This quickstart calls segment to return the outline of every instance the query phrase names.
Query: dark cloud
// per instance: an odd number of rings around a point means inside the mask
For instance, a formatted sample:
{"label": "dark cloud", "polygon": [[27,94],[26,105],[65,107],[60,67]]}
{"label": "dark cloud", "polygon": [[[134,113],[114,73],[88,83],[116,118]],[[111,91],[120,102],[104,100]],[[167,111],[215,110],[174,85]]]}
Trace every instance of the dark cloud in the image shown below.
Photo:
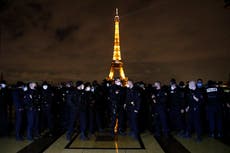
{"label": "dark cloud", "polygon": [[25,0],[21,1],[12,1],[2,9],[0,19],[2,23],[1,32],[0,69],[8,81],[14,81],[19,79],[28,80],[44,80],[44,79],[56,81],[84,79],[85,80],[103,80],[108,74],[112,58],[113,46],[114,25],[113,20],[115,13],[115,8],[119,7],[120,23],[121,51],[126,75],[130,78],[136,80],[143,80],[151,82],[155,80],[167,81],[174,76],[178,80],[186,80],[199,78],[221,80],[227,80],[229,76],[229,71],[225,68],[230,65],[229,43],[230,41],[230,15],[228,9],[225,10],[223,1],[207,0],[202,1],[196,0],[187,2],[182,0],[171,1],[167,0],[162,1],[156,0],[142,0],[110,1],[106,0],[96,1],[86,0],[82,1],[70,0]]}

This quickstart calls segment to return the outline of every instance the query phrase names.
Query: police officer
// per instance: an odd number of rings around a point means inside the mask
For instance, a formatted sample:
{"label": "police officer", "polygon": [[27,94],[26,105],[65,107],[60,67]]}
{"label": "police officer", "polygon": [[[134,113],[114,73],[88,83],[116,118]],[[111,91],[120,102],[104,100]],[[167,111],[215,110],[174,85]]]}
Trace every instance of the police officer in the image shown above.
{"label": "police officer", "polygon": [[18,81],[16,85],[16,88],[13,89],[12,94],[12,98],[15,109],[15,124],[16,136],[16,140],[21,141],[19,140],[23,140],[22,133],[22,128],[24,108],[24,94],[23,90],[24,86],[23,82]]}
{"label": "police officer", "polygon": [[86,84],[85,82],[85,92],[86,104],[88,108],[89,125],[89,133],[90,135],[94,134],[95,126],[95,114],[96,116],[95,109],[95,100],[94,89],[88,81]]}
{"label": "police officer", "polygon": [[41,99],[41,95],[40,91],[41,93],[40,85],[38,88],[38,83],[35,83],[35,86],[33,94],[34,107],[33,112],[34,110],[34,128],[33,126],[34,134],[34,139],[38,139],[40,137],[41,129],[41,110],[42,104]]}
{"label": "police officer", "polygon": [[216,133],[214,132],[217,132],[217,136],[219,138],[221,138],[223,134],[222,131],[222,103],[221,99],[222,93],[221,89],[217,86],[215,82],[211,80],[209,80],[206,88],[207,100],[206,108],[209,125],[209,136],[211,137],[215,137],[216,135],[215,135]]}
{"label": "police officer", "polygon": [[152,109],[154,113],[154,119],[156,120],[155,129],[155,136],[160,136],[162,130],[162,134],[167,137],[168,135],[169,127],[168,129],[167,118],[167,105],[168,95],[166,90],[162,89],[161,84],[159,81],[157,81],[154,84],[154,88],[156,89],[152,92],[151,97],[152,105],[153,109]]}
{"label": "police officer", "polygon": [[6,83],[5,81],[1,81],[0,84],[0,128],[1,126],[0,131],[0,136],[4,136],[6,135],[8,131],[7,130],[7,126],[8,122],[7,117],[8,119],[7,110],[7,88]]}
{"label": "police officer", "polygon": [[170,81],[169,96],[169,110],[171,125],[172,130],[176,130],[177,131],[179,136],[183,136],[185,132],[185,127],[183,118],[184,114],[185,101],[184,100],[184,94],[178,87],[174,78]]}
{"label": "police officer", "polygon": [[93,96],[95,100],[94,109],[95,109],[95,113],[96,119],[95,117],[97,129],[100,133],[101,132],[103,131],[103,126],[104,120],[106,113],[105,113],[107,109],[106,108],[106,96],[102,86],[101,85],[96,82],[98,81],[93,81],[91,91],[93,94]]}
{"label": "police officer", "polygon": [[68,120],[67,125],[67,131],[66,138],[69,142],[70,141],[73,134],[75,122],[76,122],[77,110],[76,93],[74,86],[73,88],[73,83],[71,82],[67,82],[66,85],[66,91],[65,89],[66,99],[67,119]]}
{"label": "police officer", "polygon": [[[114,130],[118,130],[118,132],[123,133],[122,124],[122,120],[123,114],[119,114],[120,110],[118,109],[124,109],[124,103],[122,106],[122,93],[121,82],[119,78],[115,78],[114,82],[115,83],[111,85],[109,89],[109,108],[111,115],[110,113],[111,119],[111,134],[114,135],[116,131]],[[118,119],[118,129],[115,129],[115,126],[117,122]]]}
{"label": "police officer", "polygon": [[132,81],[128,81],[128,88],[126,90],[126,97],[124,107],[126,109],[127,113],[127,115],[129,123],[130,130],[130,134],[134,139],[138,139],[139,130],[138,129],[137,118],[140,107],[140,94],[136,88],[135,89]]}
{"label": "police officer", "polygon": [[36,84],[35,82],[31,82],[30,84],[29,82],[29,87],[28,89],[26,85],[23,90],[24,90],[25,94],[24,99],[25,106],[27,119],[27,139],[31,141],[32,139],[33,141],[33,132],[35,117],[35,111],[36,113],[35,108],[36,110],[35,103],[36,91],[35,87],[36,89]]}
{"label": "police officer", "polygon": [[223,96],[224,104],[224,137],[225,135],[228,139],[230,136],[230,129],[229,131],[230,127],[230,81],[229,83],[224,86],[226,87],[223,87],[224,93],[224,98]]}
{"label": "police officer", "polygon": [[46,127],[50,136],[52,135],[52,131],[51,131],[53,127],[52,118],[52,113],[51,113],[53,97],[53,93],[49,84],[45,81],[44,83],[43,81],[41,92],[41,104],[42,102],[41,107],[42,117],[41,122],[42,120],[42,129],[44,130]]}
{"label": "police officer", "polygon": [[[77,106],[79,110],[80,124],[80,139],[83,140],[88,140],[88,138],[86,134],[87,126],[87,120],[88,104],[90,103],[88,103],[90,99],[91,98],[86,96],[89,96],[90,92],[90,84],[89,86],[88,84],[86,89],[85,86],[83,82],[82,81],[78,81],[76,84],[77,89],[76,94],[76,98]],[[86,92],[88,92],[88,93],[87,95]]]}
{"label": "police officer", "polygon": [[201,131],[202,133],[201,124],[201,108],[203,101],[204,98],[202,94],[196,89],[196,85],[195,81],[189,81],[189,90],[187,94],[186,95],[187,104],[186,107],[186,111],[188,114],[188,122],[186,134],[186,137],[190,138],[191,137],[191,133],[193,129],[194,128],[197,135],[196,141],[199,142],[201,141]]}

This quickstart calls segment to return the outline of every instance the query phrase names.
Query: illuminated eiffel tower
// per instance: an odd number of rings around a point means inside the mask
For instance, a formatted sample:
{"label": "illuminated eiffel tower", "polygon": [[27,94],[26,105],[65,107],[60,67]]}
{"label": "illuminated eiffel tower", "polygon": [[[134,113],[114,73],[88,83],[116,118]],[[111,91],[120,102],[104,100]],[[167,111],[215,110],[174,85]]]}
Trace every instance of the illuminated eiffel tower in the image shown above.
{"label": "illuminated eiffel tower", "polygon": [[128,80],[128,79],[125,75],[123,68],[123,64],[121,60],[120,44],[119,31],[119,21],[118,10],[116,7],[116,15],[114,19],[115,25],[114,43],[114,47],[113,56],[112,62],[109,75],[106,79],[109,80],[113,80],[115,75],[115,71],[118,71],[119,73],[120,80],[121,80],[123,85],[126,85]]}

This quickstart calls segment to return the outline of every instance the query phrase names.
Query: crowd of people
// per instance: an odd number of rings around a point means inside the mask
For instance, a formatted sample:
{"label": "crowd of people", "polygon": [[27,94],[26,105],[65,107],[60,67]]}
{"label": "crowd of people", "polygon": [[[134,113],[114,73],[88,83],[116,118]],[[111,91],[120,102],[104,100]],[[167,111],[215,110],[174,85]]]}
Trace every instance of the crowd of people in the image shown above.
{"label": "crowd of people", "polygon": [[112,137],[116,134],[125,135],[129,135],[135,139],[139,139],[139,134],[147,130],[151,132],[157,137],[167,137],[171,133],[175,133],[179,136],[186,138],[191,138],[194,132],[196,135],[196,141],[201,142],[203,134],[207,134],[211,137],[216,138],[229,137],[230,121],[230,89],[229,84],[225,86],[220,82],[208,81],[205,85],[201,78],[195,81],[181,82],[177,83],[175,79],[171,79],[168,85],[162,85],[160,81],[157,81],[152,84],[146,84],[143,82],[135,82],[131,81],[123,82],[117,77],[112,81],[104,80],[101,84],[96,81],[88,82],[77,81],[76,83],[70,81],[56,85],[52,85],[45,81],[41,84],[34,82],[24,83],[19,81],[14,85],[9,85],[4,81],[0,81],[0,135],[3,136],[12,132],[10,127],[14,127],[16,140],[23,140],[25,135],[27,140],[33,140],[38,138],[45,134],[53,136],[57,130],[61,129],[66,131],[66,139],[70,141],[75,131],[79,132],[81,140],[87,140],[96,132],[102,132],[108,129]]}

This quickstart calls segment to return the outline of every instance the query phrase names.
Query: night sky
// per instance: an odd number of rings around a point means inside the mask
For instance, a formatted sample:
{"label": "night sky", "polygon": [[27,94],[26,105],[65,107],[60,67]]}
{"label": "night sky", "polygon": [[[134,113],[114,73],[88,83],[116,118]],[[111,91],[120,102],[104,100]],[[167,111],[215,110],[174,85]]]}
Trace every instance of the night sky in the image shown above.
{"label": "night sky", "polygon": [[210,79],[227,81],[230,76],[230,9],[224,9],[224,0],[194,0],[190,1],[178,0],[122,0],[118,1],[112,0],[36,0],[11,0],[9,4],[2,6],[0,14],[1,30],[0,71],[4,73],[4,79],[8,82],[14,82],[18,80],[28,81],[33,80],[46,80],[54,82],[71,80],[74,81],[80,80],[89,81],[97,80],[101,81],[108,75],[112,58],[113,48],[115,7],[119,8],[121,52],[126,76],[133,80],[138,81],[152,82],[158,80],[167,83],[173,76],[177,80],[187,81],[193,79],[201,78],[206,81]]}

